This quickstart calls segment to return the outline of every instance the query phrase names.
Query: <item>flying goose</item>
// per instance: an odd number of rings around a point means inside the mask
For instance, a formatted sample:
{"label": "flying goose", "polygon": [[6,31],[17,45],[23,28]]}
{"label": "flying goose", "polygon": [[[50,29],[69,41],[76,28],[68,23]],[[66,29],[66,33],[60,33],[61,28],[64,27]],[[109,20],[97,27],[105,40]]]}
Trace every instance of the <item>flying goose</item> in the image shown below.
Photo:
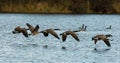
{"label": "flying goose", "polygon": [[81,30],[82,31],[86,31],[87,26],[84,26],[86,27]]}
{"label": "flying goose", "polygon": [[22,32],[20,26],[18,26],[13,30],[15,31],[12,31],[13,34],[20,33]]}
{"label": "flying goose", "polygon": [[49,34],[49,33],[58,39],[60,39],[56,32],[55,33],[54,29],[46,29],[46,30],[39,32],[42,33],[43,33],[46,38]]}
{"label": "flying goose", "polygon": [[14,29],[16,30],[11,32],[14,34],[17,33],[21,33],[26,37],[28,37],[27,29],[26,28],[22,28],[19,26],[18,26]]}
{"label": "flying goose", "polygon": [[75,32],[86,31],[87,25],[86,27],[83,23],[82,27],[79,28],[79,30],[72,31]]}
{"label": "flying goose", "polygon": [[112,45],[110,43],[108,37],[112,37],[112,35],[110,34],[106,35],[97,35],[91,39],[94,40],[95,45],[96,44],[98,40],[103,40],[105,44],[109,47]]}
{"label": "flying goose", "polygon": [[85,26],[83,23],[82,26],[80,30],[83,30]]}
{"label": "flying goose", "polygon": [[78,37],[75,33],[76,32],[70,31],[66,31],[61,34],[59,35],[62,35],[62,40],[65,41],[67,37],[67,35],[71,35],[75,40],[80,41]]}
{"label": "flying goose", "polygon": [[29,27],[29,29],[33,35],[37,35],[39,32],[38,33],[39,28],[39,24],[38,26],[37,24],[35,28],[31,25],[28,23],[25,24]]}

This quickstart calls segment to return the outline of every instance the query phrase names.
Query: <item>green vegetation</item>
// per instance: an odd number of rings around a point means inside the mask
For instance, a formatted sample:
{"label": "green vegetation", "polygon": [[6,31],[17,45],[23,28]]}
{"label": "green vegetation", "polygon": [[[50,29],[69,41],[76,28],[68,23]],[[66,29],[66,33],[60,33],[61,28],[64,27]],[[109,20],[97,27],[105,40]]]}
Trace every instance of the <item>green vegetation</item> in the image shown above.
{"label": "green vegetation", "polygon": [[120,0],[0,0],[0,12],[14,12],[29,13],[81,13],[79,14],[84,13],[106,13],[104,14],[108,13],[106,14],[113,13],[120,13]]}

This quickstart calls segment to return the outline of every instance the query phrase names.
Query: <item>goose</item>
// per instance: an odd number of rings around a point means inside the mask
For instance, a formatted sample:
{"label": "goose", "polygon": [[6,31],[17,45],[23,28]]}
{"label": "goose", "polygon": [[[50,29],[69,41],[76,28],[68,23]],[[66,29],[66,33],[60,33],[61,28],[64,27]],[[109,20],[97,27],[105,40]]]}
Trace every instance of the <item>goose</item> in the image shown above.
{"label": "goose", "polygon": [[87,26],[84,26],[86,27],[82,30],[80,31],[86,31]]}
{"label": "goose", "polygon": [[48,45],[43,45],[44,48],[48,48]]}
{"label": "goose", "polygon": [[85,25],[83,23],[81,28],[80,26],[79,29],[80,30],[76,30],[72,32],[79,32],[83,30]]}
{"label": "goose", "polygon": [[54,29],[53,29],[49,28],[51,29],[47,29],[45,30],[40,32],[41,34],[42,32],[44,36],[46,37],[50,34],[49,33],[58,39],[60,39],[56,32],[55,33]]}
{"label": "goose", "polygon": [[86,31],[87,25],[86,27],[83,23],[82,27],[79,28],[79,30],[72,31],[74,32],[77,32]]}
{"label": "goose", "polygon": [[38,32],[39,28],[39,24],[38,26],[37,24],[35,28],[31,25],[28,23],[26,23],[26,24],[33,35],[36,35],[41,32]]}
{"label": "goose", "polygon": [[20,26],[18,26],[14,29],[15,30],[11,32],[14,34],[19,33],[23,32],[22,31]]}
{"label": "goose", "polygon": [[66,50],[66,47],[64,46],[62,46],[62,49]]}
{"label": "goose", "polygon": [[112,37],[112,35],[110,34],[106,35],[97,35],[93,37],[92,36],[92,41],[93,39],[95,44],[96,44],[98,40],[103,40],[105,44],[109,47],[111,47],[111,45],[109,41],[108,37]]}
{"label": "goose", "polygon": [[26,28],[22,28],[19,26],[18,26],[14,29],[16,30],[11,32],[14,34],[17,33],[21,33],[26,37],[28,37],[27,29]]}
{"label": "goose", "polygon": [[67,37],[67,35],[71,35],[75,40],[80,41],[78,37],[75,33],[76,32],[70,31],[66,31],[61,34],[59,35],[62,35],[62,41],[65,41]]}
{"label": "goose", "polygon": [[80,30],[83,30],[85,26],[83,23],[82,26]]}
{"label": "goose", "polygon": [[110,26],[105,29],[111,29],[112,26],[110,24]]}

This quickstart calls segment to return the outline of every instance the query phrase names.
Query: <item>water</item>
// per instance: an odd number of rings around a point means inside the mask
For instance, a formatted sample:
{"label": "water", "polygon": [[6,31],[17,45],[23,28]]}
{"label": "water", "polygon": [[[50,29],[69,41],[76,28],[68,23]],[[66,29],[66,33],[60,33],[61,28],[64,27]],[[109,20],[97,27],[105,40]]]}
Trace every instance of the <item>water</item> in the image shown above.
{"label": "water", "polygon": [[[120,63],[120,59],[119,61],[120,55],[120,38],[119,40],[120,32],[120,20],[120,16],[118,15],[60,15],[54,14],[56,15],[38,14],[0,14],[0,43],[1,41],[0,48],[0,62],[3,63]],[[58,35],[64,31],[71,30],[76,30],[84,24],[88,26],[86,32],[77,32],[78,37],[80,38],[80,42],[78,42],[75,40],[70,36],[68,36],[65,42],[66,43],[61,43],[62,41],[55,38],[51,35],[50,35],[47,37],[45,37],[41,34],[39,34],[35,36],[30,36],[29,38],[25,38],[22,34],[15,34],[17,35],[12,34],[12,32],[16,26],[19,26],[27,28],[26,23],[29,23],[36,27],[37,23],[40,27],[39,31],[40,31],[51,28],[57,28],[61,29],[60,31],[56,31]],[[110,50],[104,50],[108,47],[103,43],[105,42],[100,41],[97,43],[97,47],[98,49],[96,52],[94,49],[94,42],[90,39],[94,36],[98,34],[111,34],[114,36],[110,39],[113,39],[113,41],[110,41],[111,45],[112,46]],[[109,25],[112,25],[112,29],[108,30],[107,31],[106,27],[109,27]],[[63,50],[60,48],[64,45],[66,48],[67,46],[67,50]],[[48,48],[43,48],[43,44],[44,45],[48,44]],[[61,37],[60,34],[59,37]]]}

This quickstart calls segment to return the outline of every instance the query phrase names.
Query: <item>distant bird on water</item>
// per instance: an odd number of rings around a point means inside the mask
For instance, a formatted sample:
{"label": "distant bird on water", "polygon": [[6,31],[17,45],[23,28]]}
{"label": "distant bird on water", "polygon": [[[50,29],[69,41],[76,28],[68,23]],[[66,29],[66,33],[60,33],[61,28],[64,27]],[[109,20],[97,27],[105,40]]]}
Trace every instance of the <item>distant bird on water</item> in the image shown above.
{"label": "distant bird on water", "polygon": [[105,29],[112,29],[112,28],[111,24],[110,26]]}

